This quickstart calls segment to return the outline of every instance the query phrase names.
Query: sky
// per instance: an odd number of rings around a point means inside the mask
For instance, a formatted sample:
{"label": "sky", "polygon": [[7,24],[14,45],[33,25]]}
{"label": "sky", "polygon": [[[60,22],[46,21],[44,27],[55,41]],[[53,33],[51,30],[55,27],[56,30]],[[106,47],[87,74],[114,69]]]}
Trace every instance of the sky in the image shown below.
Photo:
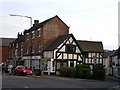
{"label": "sky", "polygon": [[20,32],[20,33],[24,31],[25,29],[29,29],[30,27],[30,19],[25,17],[14,16],[10,16],[10,14],[20,15],[24,16],[28,16],[32,17],[32,22],[33,24],[34,20],[38,20],[41,22],[50,18],[56,15],[57,15],[70,27],[69,32],[73,34],[77,40],[99,41],[103,41],[102,42],[105,50],[106,49],[112,50],[118,48],[118,1],[120,1],[120,0],[0,0],[0,37],[9,38],[17,38],[17,33]]}

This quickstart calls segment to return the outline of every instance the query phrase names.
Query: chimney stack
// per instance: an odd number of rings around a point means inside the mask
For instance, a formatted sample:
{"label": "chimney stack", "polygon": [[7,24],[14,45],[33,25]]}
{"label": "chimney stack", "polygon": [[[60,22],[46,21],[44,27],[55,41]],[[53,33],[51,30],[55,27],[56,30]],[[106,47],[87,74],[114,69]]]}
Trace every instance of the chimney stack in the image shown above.
{"label": "chimney stack", "polygon": [[34,24],[38,24],[39,22],[39,20],[34,20]]}

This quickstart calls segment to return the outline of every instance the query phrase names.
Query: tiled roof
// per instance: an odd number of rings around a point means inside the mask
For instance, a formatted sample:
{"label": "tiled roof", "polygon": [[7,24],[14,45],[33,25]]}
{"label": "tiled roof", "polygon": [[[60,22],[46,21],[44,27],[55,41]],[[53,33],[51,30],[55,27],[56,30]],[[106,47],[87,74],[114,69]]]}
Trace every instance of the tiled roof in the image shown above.
{"label": "tiled roof", "polygon": [[81,48],[83,52],[103,52],[103,46],[102,42],[89,41],[77,40],[77,44],[78,43],[80,48]]}
{"label": "tiled roof", "polygon": [[[91,41],[87,41],[77,40],[77,42],[79,46],[82,50],[84,52],[103,52],[103,47],[102,42],[97,42],[93,41],[95,42]],[[61,43],[72,35],[73,34],[69,34],[67,35],[63,35],[58,37],[53,40],[53,42],[51,42],[48,46],[44,48],[44,51],[48,51],[56,49]]]}
{"label": "tiled roof", "polygon": [[44,48],[44,51],[48,51],[56,49],[62,42],[71,36],[71,34],[67,34],[69,35],[63,35],[58,37],[53,40],[53,42],[51,42],[48,46]]}
{"label": "tiled roof", "polygon": [[44,21],[40,23],[32,25],[34,26],[29,29],[24,31],[24,33],[28,33],[28,32],[32,31],[41,27],[46,23],[56,17],[58,18],[68,27],[57,15]]}
{"label": "tiled roof", "polygon": [[107,57],[112,55],[113,51],[107,51],[109,52],[104,52],[103,55],[104,58],[108,58]]}
{"label": "tiled roof", "polygon": [[118,56],[119,59],[120,57],[120,46],[116,51],[115,49],[111,55],[112,56]]}
{"label": "tiled roof", "polygon": [[14,41],[16,39],[14,38],[0,38],[0,46],[9,46],[9,43]]}

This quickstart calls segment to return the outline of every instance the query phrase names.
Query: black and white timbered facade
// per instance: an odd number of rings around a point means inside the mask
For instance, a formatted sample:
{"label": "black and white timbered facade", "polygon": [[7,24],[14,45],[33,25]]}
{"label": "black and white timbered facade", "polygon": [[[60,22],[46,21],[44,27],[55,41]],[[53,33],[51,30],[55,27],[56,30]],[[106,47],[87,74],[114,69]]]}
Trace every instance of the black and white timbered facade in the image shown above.
{"label": "black and white timbered facade", "polygon": [[[102,64],[103,62],[102,52],[103,50],[102,43],[99,43],[95,44],[97,47],[98,45],[101,50],[102,51],[97,50],[99,51],[92,49],[94,50],[88,51],[90,50],[86,51],[84,50],[83,46],[80,46],[80,44],[83,45],[83,42],[78,41],[74,38],[73,34],[69,34],[67,35],[63,35],[58,37],[49,44],[44,50],[44,60],[48,61],[46,62],[47,66],[46,73],[49,69],[50,72],[55,72],[61,68],[61,67],[66,66],[70,67],[74,67],[78,64],[87,64],[94,65],[94,63],[97,64]],[[92,48],[96,48],[94,47],[89,47]],[[85,46],[89,46],[88,44]]]}

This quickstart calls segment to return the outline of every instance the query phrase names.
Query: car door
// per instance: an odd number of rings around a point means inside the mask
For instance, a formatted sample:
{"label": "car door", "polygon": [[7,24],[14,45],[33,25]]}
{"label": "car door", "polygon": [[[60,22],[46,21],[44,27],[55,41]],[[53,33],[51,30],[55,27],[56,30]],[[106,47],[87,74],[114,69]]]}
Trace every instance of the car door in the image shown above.
{"label": "car door", "polygon": [[17,67],[16,69],[16,73],[20,73],[22,68],[21,67]]}

